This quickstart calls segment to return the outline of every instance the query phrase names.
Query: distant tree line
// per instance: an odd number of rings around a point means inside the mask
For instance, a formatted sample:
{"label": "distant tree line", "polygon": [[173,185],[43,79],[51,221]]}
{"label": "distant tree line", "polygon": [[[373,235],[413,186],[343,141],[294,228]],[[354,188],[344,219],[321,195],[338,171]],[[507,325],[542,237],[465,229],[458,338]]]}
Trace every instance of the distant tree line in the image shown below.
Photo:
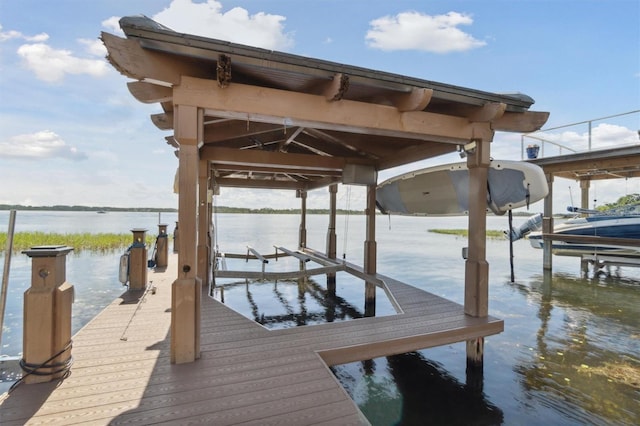
{"label": "distant tree line", "polygon": [[83,206],[75,205],[71,206],[65,205],[43,206],[32,206],[16,205],[0,204],[0,210],[19,210],[23,211],[27,210],[38,211],[97,211],[112,212],[177,212],[177,209],[171,208],[153,208],[149,207],[135,208],[130,207],[126,208],[113,207],[87,206]]}
{"label": "distant tree line", "polygon": [[[153,208],[149,207],[139,208],[128,208],[89,206],[80,206],[76,205],[70,206],[65,205],[43,206],[30,206],[16,205],[0,204],[0,210],[15,210],[54,211],[75,211],[130,212],[177,212],[177,209],[169,208]],[[215,206],[215,212],[220,213],[264,214],[301,214],[301,209],[284,209],[262,208],[255,209],[251,208],[232,207],[222,206]],[[353,210],[337,209],[337,214],[363,214],[363,210]],[[329,209],[307,209],[307,214],[329,214]]]}
{"label": "distant tree line", "polygon": [[640,194],[634,193],[635,194],[630,194],[620,197],[616,202],[612,203],[605,204],[596,208],[602,211],[617,208],[634,205],[636,204],[640,204]]}

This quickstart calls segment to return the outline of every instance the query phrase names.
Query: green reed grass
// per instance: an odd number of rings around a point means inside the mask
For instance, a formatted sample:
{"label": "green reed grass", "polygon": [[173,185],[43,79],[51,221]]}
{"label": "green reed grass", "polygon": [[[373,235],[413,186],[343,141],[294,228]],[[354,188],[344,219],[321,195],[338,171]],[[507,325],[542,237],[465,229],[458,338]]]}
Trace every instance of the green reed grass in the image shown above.
{"label": "green reed grass", "polygon": [[[452,235],[463,237],[468,237],[468,229],[430,229],[429,232],[437,233],[441,234]],[[486,233],[487,238],[494,239],[501,239],[505,238],[503,231],[495,230],[487,230]]]}
{"label": "green reed grass", "polygon": [[[87,250],[92,251],[113,251],[121,249],[125,249],[131,245],[133,240],[132,234],[99,233],[95,234],[91,233],[67,233],[69,234],[39,232],[18,232],[14,234],[13,243],[13,252],[17,252],[28,249],[35,246],[50,245],[64,245],[73,247],[75,252]],[[8,235],[7,233],[0,233],[0,252],[5,252]],[[156,236],[147,234],[146,239],[147,246],[150,247],[155,243]]]}

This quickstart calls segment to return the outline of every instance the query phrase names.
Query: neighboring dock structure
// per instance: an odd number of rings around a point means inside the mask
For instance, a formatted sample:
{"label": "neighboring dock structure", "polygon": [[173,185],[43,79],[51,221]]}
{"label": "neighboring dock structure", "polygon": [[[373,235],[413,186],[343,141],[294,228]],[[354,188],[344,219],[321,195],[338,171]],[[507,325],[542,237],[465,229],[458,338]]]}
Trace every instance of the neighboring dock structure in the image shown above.
{"label": "neighboring dock structure", "polygon": [[[546,176],[549,188],[549,193],[544,201],[543,225],[544,240],[543,269],[552,270],[552,257],[551,240],[593,244],[597,243],[633,247],[640,247],[640,240],[629,238],[615,238],[559,235],[554,234],[553,201],[553,184],[556,177],[579,181],[581,190],[580,207],[584,209],[589,209],[589,192],[591,183],[599,180],[635,178],[640,177],[640,144],[627,146],[617,147],[527,160],[543,168]],[[588,255],[582,259],[598,263],[606,263],[633,266],[637,266],[640,259],[618,259],[612,256],[604,256],[599,259],[594,259],[592,255]]]}
{"label": "neighboring dock structure", "polygon": [[[367,423],[326,366],[458,342],[466,341],[468,366],[481,369],[484,337],[502,331],[503,321],[488,316],[488,265],[485,257],[487,186],[490,147],[495,131],[528,132],[541,128],[549,113],[528,111],[534,100],[523,94],[497,94],[270,51],[175,32],[145,17],[126,17],[120,21],[127,38],[102,33],[112,66],[134,80],[127,85],[136,99],[146,103],[159,103],[164,112],[150,117],[160,129],[175,131],[165,140],[177,149],[180,236],[177,253],[163,274],[152,274],[154,293],[135,291],[113,304],[75,336],[73,352],[76,362],[69,377],[59,384],[22,385],[1,404],[0,423],[45,422],[147,423],[192,421],[219,424],[247,423],[332,424]],[[365,319],[270,332],[208,297],[202,288],[215,283],[212,211],[212,195],[222,187],[291,189],[301,201],[299,252],[336,264],[336,195],[338,183],[367,186],[367,196],[363,268],[346,264],[343,269],[365,280]],[[461,306],[378,274],[375,226],[377,171],[457,151],[465,152],[469,171],[469,245],[465,268],[465,303]],[[306,248],[306,192],[328,187],[330,215],[326,251],[319,253]],[[385,288],[399,314],[375,318],[375,287]],[[332,269],[326,276],[330,287]]]}

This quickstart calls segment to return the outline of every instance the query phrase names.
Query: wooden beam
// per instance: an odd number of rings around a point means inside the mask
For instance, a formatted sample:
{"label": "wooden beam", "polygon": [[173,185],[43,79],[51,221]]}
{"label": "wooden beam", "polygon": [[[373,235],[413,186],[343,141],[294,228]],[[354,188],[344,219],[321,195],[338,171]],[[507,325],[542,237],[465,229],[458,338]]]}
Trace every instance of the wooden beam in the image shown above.
{"label": "wooden beam", "polygon": [[400,112],[411,111],[421,111],[425,109],[432,99],[433,89],[420,88],[414,87],[410,92],[403,94],[399,94],[391,97],[392,103]]}
{"label": "wooden beam", "polygon": [[163,130],[169,130],[173,129],[174,117],[173,113],[160,113],[156,114],[153,114],[150,116],[153,123],[158,129]]}
{"label": "wooden beam", "polygon": [[286,128],[298,126],[341,131],[453,143],[465,143],[476,136],[490,141],[493,133],[486,123],[469,123],[467,119],[420,111],[399,112],[395,107],[345,100],[338,102],[327,102],[323,96],[305,94],[275,89],[238,84],[232,84],[224,89],[220,89],[215,81],[188,77],[184,77],[180,85],[174,88],[174,100],[176,104],[197,106],[205,109],[208,115],[279,124]]}
{"label": "wooden beam", "polygon": [[494,119],[491,123],[492,129],[498,131],[519,132],[523,133],[532,132],[540,129],[545,124],[550,114],[547,112],[525,111],[527,112],[506,112],[500,118]]}
{"label": "wooden beam", "polygon": [[272,189],[295,190],[300,190],[305,189],[307,184],[306,182],[289,181],[278,180],[258,179],[224,178],[216,178],[216,184],[221,187],[249,188],[262,189]]}
{"label": "wooden beam", "polygon": [[[201,158],[212,161],[218,164],[233,165],[243,165],[248,166],[255,165],[271,167],[276,167],[282,169],[311,170],[324,170],[331,171],[342,170],[346,161],[343,157],[323,157],[323,156],[275,152],[251,149],[243,150],[216,147],[204,145],[201,150]],[[359,163],[367,164],[366,160]]]}
{"label": "wooden beam", "polygon": [[215,172],[249,172],[251,171],[261,173],[286,173],[295,175],[296,174],[310,176],[330,176],[341,177],[341,171],[337,170],[320,170],[298,169],[289,167],[285,168],[271,167],[267,166],[231,165],[219,164],[214,161],[212,165]]}
{"label": "wooden beam", "polygon": [[172,88],[142,81],[135,81],[133,82],[128,82],[127,87],[134,98],[143,103],[171,102],[172,98]]}
{"label": "wooden beam", "polygon": [[214,143],[231,139],[245,138],[251,136],[274,132],[275,131],[282,132],[282,128],[281,126],[268,123],[261,123],[236,120],[232,120],[223,123],[205,126],[204,137],[204,144]]}
{"label": "wooden beam", "polygon": [[468,117],[469,121],[474,122],[488,122],[496,120],[502,117],[506,110],[506,103],[488,103],[483,106],[475,111]]}
{"label": "wooden beam", "polygon": [[326,100],[331,101],[336,101],[341,100],[348,89],[349,85],[349,76],[341,73],[336,73],[333,77],[331,81],[326,84],[322,92]]}
{"label": "wooden beam", "polygon": [[156,81],[171,85],[179,84],[182,75],[204,78],[215,78],[214,67],[203,67],[201,61],[181,56],[179,57],[143,49],[136,39],[124,39],[102,31],[101,38],[108,52],[107,59],[116,70],[128,77],[138,80],[145,80]]}
{"label": "wooden beam", "polygon": [[341,183],[341,177],[339,178],[327,176],[327,177],[320,179],[314,180],[306,183],[305,186],[306,190],[309,191],[325,187],[331,185]]}
{"label": "wooden beam", "polygon": [[455,145],[438,143],[427,143],[419,145],[415,145],[399,150],[394,154],[386,157],[378,163],[379,170],[383,170],[413,162],[438,156],[456,151],[457,147]]}

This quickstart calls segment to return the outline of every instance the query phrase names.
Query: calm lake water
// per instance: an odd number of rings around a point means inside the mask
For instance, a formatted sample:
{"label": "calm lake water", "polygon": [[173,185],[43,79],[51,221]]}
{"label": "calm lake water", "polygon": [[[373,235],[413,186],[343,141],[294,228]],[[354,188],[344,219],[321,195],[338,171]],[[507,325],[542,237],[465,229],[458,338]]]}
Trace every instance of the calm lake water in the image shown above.
{"label": "calm lake water", "polygon": [[[640,268],[617,268],[583,277],[578,258],[554,257],[554,274],[542,274],[542,253],[523,241],[514,243],[515,282],[510,281],[508,241],[488,240],[487,257],[490,264],[490,314],[505,320],[505,332],[486,338],[483,381],[467,384],[465,343],[461,343],[340,366],[332,370],[373,425],[474,424],[504,424],[509,425],[640,424]],[[462,304],[464,300],[464,263],[461,254],[466,238],[430,233],[429,229],[466,228],[465,217],[439,218],[379,217],[377,221],[378,272]],[[224,302],[250,317],[277,322],[274,326],[294,326],[322,321],[328,309],[322,298],[326,289],[326,280],[314,276],[303,292],[295,282],[250,284],[253,304],[247,302],[246,284],[226,287]],[[102,253],[81,252],[67,256],[67,281],[75,286],[73,333],[125,290],[118,280],[118,252]],[[131,228],[145,228],[156,235],[159,222],[168,224],[172,233],[178,214],[136,213],[48,212],[17,212],[16,231],[128,233]],[[264,253],[273,253],[273,245],[296,248],[299,218],[295,215],[247,215],[221,214],[216,217],[219,250],[243,254],[248,244]],[[22,295],[29,285],[31,262],[26,255],[13,253],[8,299],[0,352],[5,355],[20,355],[22,344]],[[365,224],[364,216],[339,217],[337,222],[338,254],[353,263],[362,265]],[[363,289],[339,273],[337,280],[338,309],[332,306],[332,321],[363,314]],[[308,247],[324,250],[328,217],[317,215],[307,216]],[[488,217],[488,229],[504,230],[508,226],[506,217]],[[378,296],[377,315],[394,314],[384,296]],[[9,212],[0,211],[0,232],[6,232]],[[525,219],[514,217],[515,227]]]}

